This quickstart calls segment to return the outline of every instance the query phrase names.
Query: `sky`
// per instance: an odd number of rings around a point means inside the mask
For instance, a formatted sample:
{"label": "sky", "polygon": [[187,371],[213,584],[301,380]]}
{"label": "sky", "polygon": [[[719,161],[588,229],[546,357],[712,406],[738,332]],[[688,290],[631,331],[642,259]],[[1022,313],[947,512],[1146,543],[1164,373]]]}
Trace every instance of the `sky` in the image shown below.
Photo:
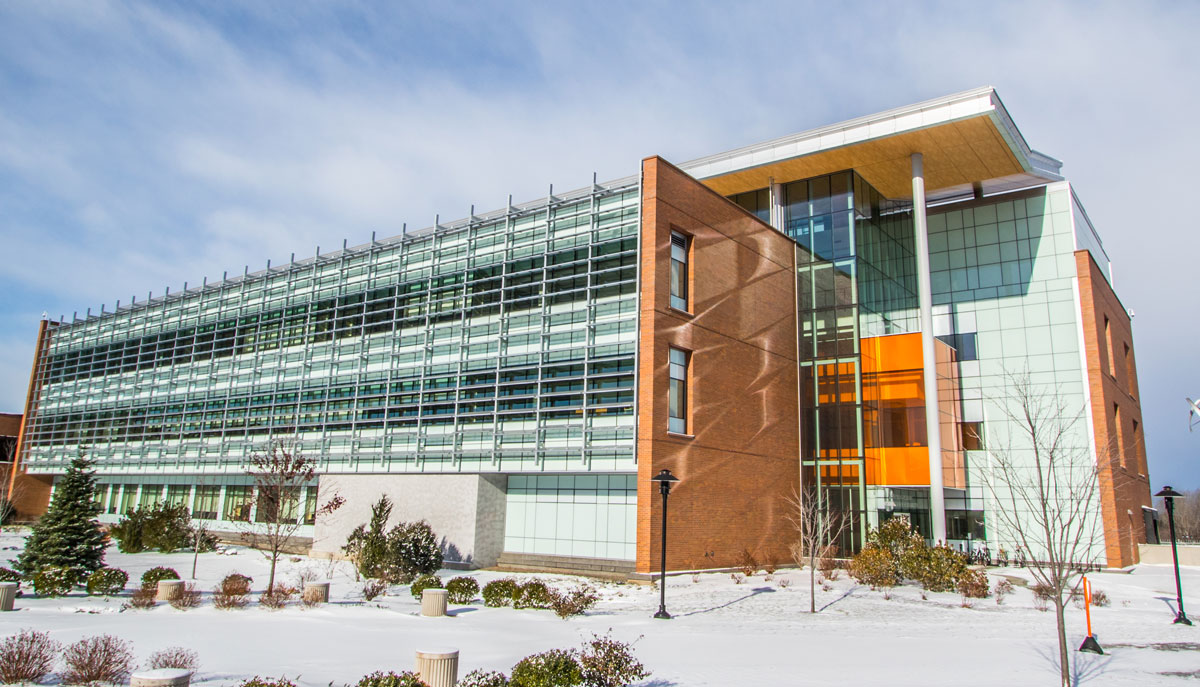
{"label": "sky", "polygon": [[39,318],[99,308],[266,264],[370,239],[468,214],[544,196],[551,185],[564,190],[635,173],[641,158],[656,153],[677,162],[979,86],[994,85],[1031,147],[1061,160],[1113,260],[1114,283],[1124,305],[1134,312],[1135,349],[1152,484],[1200,488],[1200,431],[1189,433],[1185,397],[1200,397],[1200,288],[1197,284],[1200,233],[1188,207],[1200,145],[1191,124],[1200,108],[1200,58],[1192,46],[1200,3],[1173,3],[755,3],[578,3],[134,2],[13,0],[0,7],[0,411],[22,411]]}

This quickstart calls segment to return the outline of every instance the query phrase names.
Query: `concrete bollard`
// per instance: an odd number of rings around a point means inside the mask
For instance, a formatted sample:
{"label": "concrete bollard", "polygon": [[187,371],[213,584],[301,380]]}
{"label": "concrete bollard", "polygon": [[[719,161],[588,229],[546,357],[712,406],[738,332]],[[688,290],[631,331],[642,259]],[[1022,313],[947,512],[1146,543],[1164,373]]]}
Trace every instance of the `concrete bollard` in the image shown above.
{"label": "concrete bollard", "polygon": [[441,617],[446,616],[447,606],[447,595],[448,593],[446,589],[424,589],[422,593],[421,615],[427,617]]}
{"label": "concrete bollard", "polygon": [[303,598],[304,600],[311,603],[328,603],[330,596],[330,581],[304,581]]}
{"label": "concrete bollard", "polygon": [[159,580],[157,584],[156,601],[168,601],[179,599],[182,595],[184,588],[184,580]]}
{"label": "concrete bollard", "polygon": [[432,687],[455,687],[457,680],[459,653],[459,649],[448,647],[416,650],[416,672],[422,681]]}
{"label": "concrete bollard", "polygon": [[0,611],[13,611],[16,595],[18,588],[18,583],[14,582],[0,582]]}
{"label": "concrete bollard", "polygon": [[136,672],[131,675],[130,682],[131,687],[188,687],[190,684],[191,672],[183,669],[169,668],[161,668]]}

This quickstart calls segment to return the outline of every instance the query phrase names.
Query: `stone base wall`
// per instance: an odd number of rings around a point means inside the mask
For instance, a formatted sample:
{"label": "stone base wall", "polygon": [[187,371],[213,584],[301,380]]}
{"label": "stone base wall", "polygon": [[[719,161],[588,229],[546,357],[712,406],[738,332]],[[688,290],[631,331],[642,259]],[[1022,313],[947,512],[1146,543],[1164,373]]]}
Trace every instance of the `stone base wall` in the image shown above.
{"label": "stone base wall", "polygon": [[336,493],[345,499],[345,504],[333,514],[317,519],[311,552],[316,556],[339,556],[348,535],[359,525],[369,521],[372,506],[385,494],[392,500],[393,510],[389,526],[402,521],[427,520],[439,539],[447,565],[464,564],[470,567],[490,567],[495,565],[503,549],[506,477],[502,475],[473,475],[445,474],[397,475],[378,474],[374,475],[322,475],[319,482],[320,500],[322,504]]}

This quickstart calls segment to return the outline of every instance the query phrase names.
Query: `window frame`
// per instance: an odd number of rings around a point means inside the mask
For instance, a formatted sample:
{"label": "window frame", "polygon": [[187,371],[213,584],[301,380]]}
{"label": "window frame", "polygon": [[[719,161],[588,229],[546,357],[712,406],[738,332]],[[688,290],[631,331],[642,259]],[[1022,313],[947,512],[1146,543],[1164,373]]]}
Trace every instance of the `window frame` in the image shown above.
{"label": "window frame", "polygon": [[[691,424],[690,408],[692,352],[675,346],[668,346],[668,350],[667,425],[668,434],[690,436]],[[679,414],[675,415],[673,405],[677,406]],[[682,362],[677,361],[681,356]]]}
{"label": "window frame", "polygon": [[[691,271],[692,253],[692,237],[679,231],[672,229],[670,233],[670,248],[668,264],[668,304],[670,308],[690,314],[692,298]],[[680,278],[676,277],[676,264],[681,265],[680,270],[682,274]],[[681,289],[682,293],[675,292],[677,286]]]}

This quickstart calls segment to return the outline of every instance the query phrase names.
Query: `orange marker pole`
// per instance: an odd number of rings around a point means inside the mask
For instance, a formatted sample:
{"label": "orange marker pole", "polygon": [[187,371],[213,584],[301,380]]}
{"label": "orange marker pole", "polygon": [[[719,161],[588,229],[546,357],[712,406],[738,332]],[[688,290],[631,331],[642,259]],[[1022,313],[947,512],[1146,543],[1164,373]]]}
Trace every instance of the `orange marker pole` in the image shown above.
{"label": "orange marker pole", "polygon": [[1085,611],[1087,626],[1087,636],[1081,645],[1078,651],[1093,653],[1103,655],[1103,650],[1093,636],[1092,631],[1090,617],[1090,584],[1085,575],[1082,580],[1084,593]]}
{"label": "orange marker pole", "polygon": [[1085,600],[1085,612],[1087,628],[1087,636],[1092,637],[1092,631],[1090,619],[1090,584],[1086,576],[1083,579],[1084,594]]}

